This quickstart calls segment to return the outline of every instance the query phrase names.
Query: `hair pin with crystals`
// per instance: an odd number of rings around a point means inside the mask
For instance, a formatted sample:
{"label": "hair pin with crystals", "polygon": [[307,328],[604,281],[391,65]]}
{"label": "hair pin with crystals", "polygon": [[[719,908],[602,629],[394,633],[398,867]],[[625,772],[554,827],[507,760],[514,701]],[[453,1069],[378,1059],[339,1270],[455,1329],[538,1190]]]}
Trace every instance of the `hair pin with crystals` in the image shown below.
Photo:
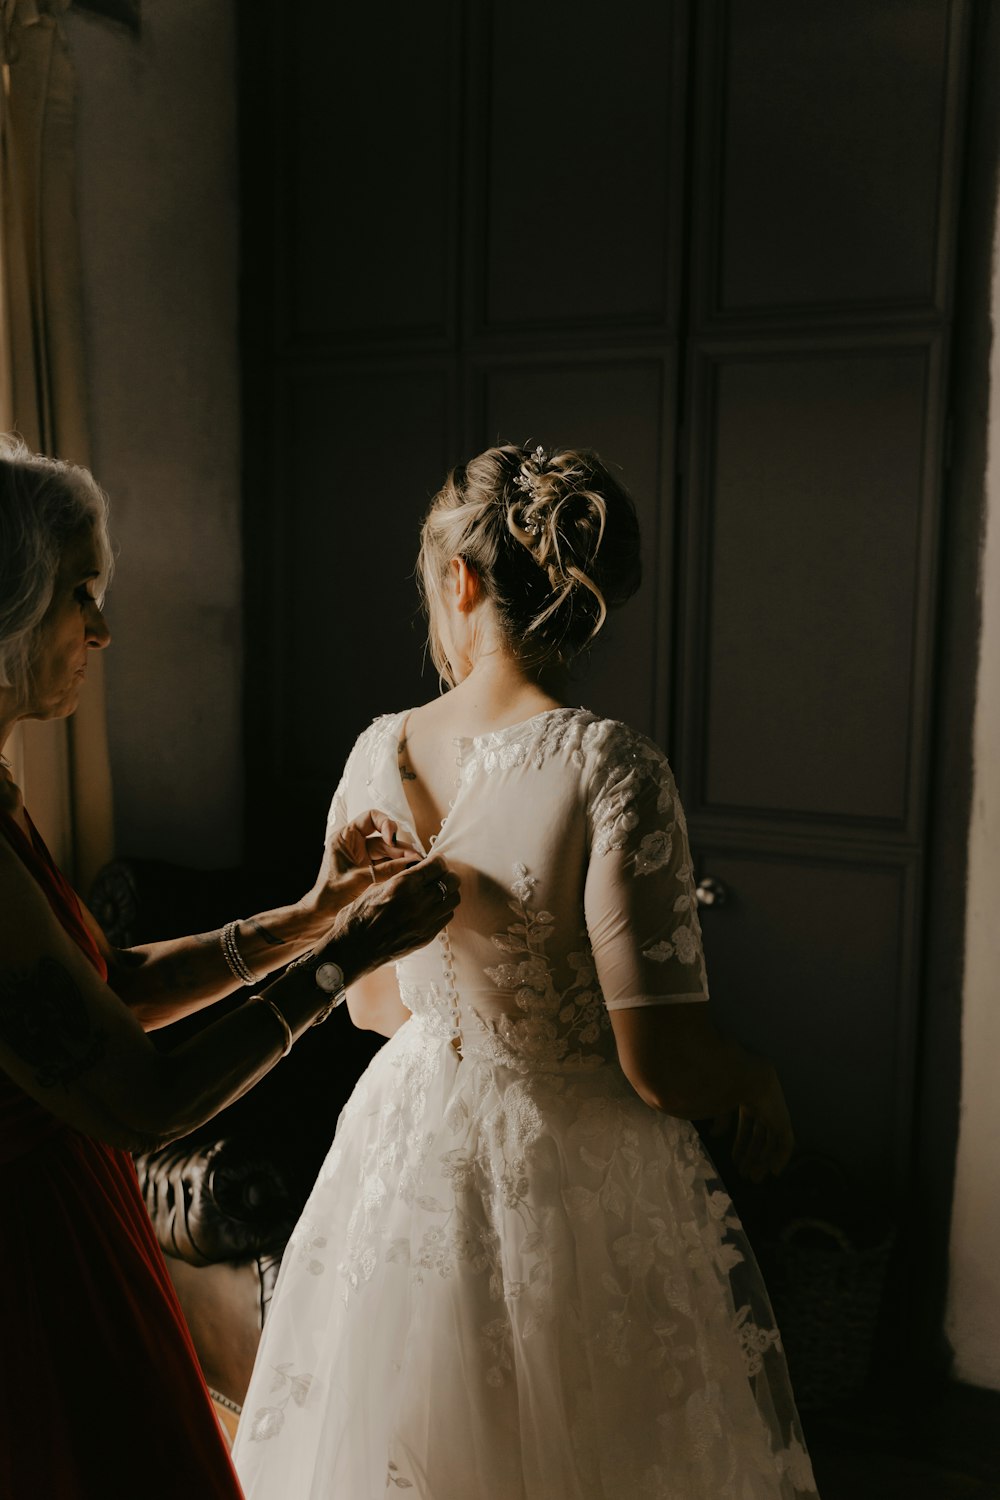
{"label": "hair pin with crystals", "polygon": [[542,446],[538,445],[529,458],[522,461],[522,467],[519,473],[515,476],[514,483],[517,487],[530,495],[533,490],[534,481],[537,476],[524,472],[524,464],[533,461],[538,468],[542,468],[547,461],[547,457]]}
{"label": "hair pin with crystals", "polygon": [[[514,477],[514,484],[530,498],[534,498],[534,485],[538,475],[529,471],[525,472],[524,464],[532,463],[539,469],[543,468],[547,461],[547,456],[543,447],[539,444],[529,457],[522,461],[522,467],[519,473]],[[523,522],[523,530],[532,535],[538,535],[541,530],[541,524],[533,519]]]}

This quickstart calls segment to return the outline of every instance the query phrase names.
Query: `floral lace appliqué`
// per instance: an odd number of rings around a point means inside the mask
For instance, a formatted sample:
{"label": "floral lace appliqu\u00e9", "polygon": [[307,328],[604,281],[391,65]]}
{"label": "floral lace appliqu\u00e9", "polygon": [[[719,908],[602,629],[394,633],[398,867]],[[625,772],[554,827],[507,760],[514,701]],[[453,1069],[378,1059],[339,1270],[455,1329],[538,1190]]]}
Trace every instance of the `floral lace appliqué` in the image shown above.
{"label": "floral lace appliqu\u00e9", "polygon": [[[662,879],[663,927],[670,925],[668,934],[646,943],[640,950],[644,959],[656,964],[698,965],[700,989],[707,994],[693,870],[687,848],[686,822],[669,763],[655,744],[620,724],[607,724],[600,748],[602,763],[591,807],[593,856],[602,857],[616,851],[621,855],[624,875],[653,881],[649,894],[659,900],[655,877]],[[640,827],[648,828],[653,819],[664,825],[640,834]]]}
{"label": "floral lace appliqu\u00e9", "polygon": [[780,1332],[775,1328],[760,1327],[752,1319],[750,1305],[743,1305],[736,1314],[735,1324],[744,1358],[748,1376],[754,1376],[760,1373],[763,1366],[765,1354],[771,1349],[781,1349]]}
{"label": "floral lace appliqu\u00e9", "polygon": [[534,1070],[568,1067],[591,1068],[603,1065],[606,1054],[595,1048],[609,1030],[610,1023],[603,1002],[589,948],[568,954],[566,962],[573,975],[569,984],[561,989],[556,986],[551,962],[545,950],[554,930],[554,917],[546,910],[531,910],[537,881],[522,863],[516,863],[511,889],[513,899],[507,903],[516,917],[504,932],[492,934],[495,947],[510,955],[509,961],[486,969],[487,976],[505,993],[512,995],[521,1014],[501,1016],[495,1036],[515,1067],[520,1063]]}
{"label": "floral lace appliqu\u00e9", "polygon": [[282,1431],[289,1401],[300,1407],[306,1404],[313,1378],[311,1373],[294,1374],[291,1360],[274,1366],[274,1377],[271,1382],[270,1393],[276,1398],[271,1405],[260,1407],[255,1411],[250,1430],[250,1441],[264,1441],[275,1437]]}
{"label": "floral lace appliqu\u00e9", "polygon": [[589,746],[600,727],[601,721],[588,710],[566,708],[543,712],[522,724],[477,737],[473,742],[476,754],[467,763],[467,772],[475,762],[487,774],[512,769],[530,762],[537,770],[553,755],[561,754],[575,766],[583,768]]}

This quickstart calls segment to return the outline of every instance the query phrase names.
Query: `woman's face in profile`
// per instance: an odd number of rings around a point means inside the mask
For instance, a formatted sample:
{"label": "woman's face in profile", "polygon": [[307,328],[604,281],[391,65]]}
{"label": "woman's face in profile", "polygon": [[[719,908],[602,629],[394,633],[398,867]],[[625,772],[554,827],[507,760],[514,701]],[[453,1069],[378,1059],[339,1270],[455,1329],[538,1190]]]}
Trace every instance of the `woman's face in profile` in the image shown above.
{"label": "woman's face in profile", "polygon": [[85,676],[89,650],[106,647],[111,636],[93,592],[100,574],[100,560],[93,532],[88,528],[68,543],[60,562],[52,600],[39,629],[32,663],[27,705],[22,711],[23,716],[41,719],[64,717],[75,711]]}

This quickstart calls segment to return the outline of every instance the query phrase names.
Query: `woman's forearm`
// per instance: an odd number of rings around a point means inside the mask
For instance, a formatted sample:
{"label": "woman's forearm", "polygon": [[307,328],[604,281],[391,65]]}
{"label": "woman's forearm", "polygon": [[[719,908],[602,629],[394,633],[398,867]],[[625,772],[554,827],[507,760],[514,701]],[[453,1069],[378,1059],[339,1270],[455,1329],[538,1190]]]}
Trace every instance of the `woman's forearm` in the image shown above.
{"label": "woman's forearm", "polygon": [[768,1087],[773,1070],[767,1060],[749,1051],[741,1043],[719,1031],[703,1006],[679,1004],[612,1011],[612,1021],[622,1068],[638,1095],[653,1108],[673,1116],[694,1120],[725,1114],[761,1095]]}
{"label": "woman's forearm", "polygon": [[342,912],[374,885],[385,889],[399,875],[422,863],[419,853],[398,839],[395,822],[372,809],[329,833],[321,867],[312,889],[297,902],[240,919],[232,931],[238,957],[234,973],[225,959],[223,929],[125,950],[111,950],[94,922],[95,934],[109,963],[109,985],[148,1031],[183,1018],[248,984],[257,987],[270,974],[321,943]]}
{"label": "woman's forearm", "polygon": [[769,1173],[779,1174],[786,1167],[794,1149],[794,1133],[780,1081],[774,1065],[719,1031],[702,1004],[678,1004],[613,1011],[612,1021],[623,1071],[643,1102],[666,1114],[689,1120],[735,1116],[737,1126],[731,1149],[736,1169],[757,1183]]}
{"label": "woman's forearm", "polygon": [[766,1087],[772,1070],[770,1062],[749,1051],[732,1038],[717,1033],[712,1045],[697,1049],[676,1060],[673,1066],[658,1070],[646,1070],[634,1086],[647,1103],[664,1113],[688,1120],[700,1120],[728,1114],[760,1096]]}
{"label": "woman's forearm", "polygon": [[[294,1041],[310,1028],[328,1004],[328,997],[317,987],[311,965],[283,976],[247,1002],[201,1031],[182,1046],[154,1060],[150,1089],[144,1094],[142,1107],[125,1125],[130,1149],[155,1149],[191,1132],[247,1092],[283,1058],[287,1037],[280,1017],[284,1017]],[[327,959],[348,964],[354,960],[331,943],[323,953]]]}
{"label": "woman's forearm", "polygon": [[[240,988],[243,981],[232,972],[223,953],[222,929],[116,951],[109,973],[109,984],[148,1031],[184,1018]],[[267,976],[321,943],[333,919],[328,907],[319,913],[314,902],[308,899],[241,919],[234,933],[240,956],[259,982],[266,981]]]}
{"label": "woman's forearm", "polygon": [[[269,986],[266,1000],[251,999],[172,1051],[158,1052],[125,1006],[106,989],[96,972],[65,935],[55,933],[51,952],[26,954],[0,969],[0,1065],[24,1091],[74,1128],[124,1148],[149,1150],[187,1133],[244,1093],[280,1059],[289,1044],[315,1022],[331,999],[315,982],[316,959],[309,960]],[[342,965],[346,976],[362,971],[364,954],[348,932],[345,941],[330,940],[321,951],[321,960]]]}
{"label": "woman's forearm", "polygon": [[[156,1051],[132,1010],[110,991],[92,964],[55,919],[41,890],[13,857],[5,858],[0,840],[0,905],[5,917],[4,943],[0,949],[0,1067],[17,1086],[75,1129],[131,1149],[151,1149],[192,1130],[242,1094],[278,1061],[292,1041],[318,1020],[344,985],[431,941],[451,917],[458,902],[458,882],[440,860],[431,860],[375,886],[341,912],[332,930],[308,957],[268,986],[265,999],[252,999],[167,1054]],[[288,954],[308,939],[302,928],[284,946]]]}

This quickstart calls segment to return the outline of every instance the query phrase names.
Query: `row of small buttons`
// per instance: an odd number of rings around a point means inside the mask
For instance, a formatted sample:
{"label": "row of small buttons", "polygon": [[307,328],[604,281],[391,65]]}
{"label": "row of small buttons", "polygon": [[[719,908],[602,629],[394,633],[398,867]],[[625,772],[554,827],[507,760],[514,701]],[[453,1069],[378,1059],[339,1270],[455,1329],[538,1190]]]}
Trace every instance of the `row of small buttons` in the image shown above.
{"label": "row of small buttons", "polygon": [[[458,1054],[462,1056],[462,1041],[461,1016],[454,964],[454,958],[449,931],[446,926],[439,935],[439,942],[442,950],[445,991],[451,1007],[452,1014],[451,1043]],[[461,784],[463,766],[462,741],[457,738],[453,741],[458,751],[455,760],[458,772],[456,792],[449,804],[448,811],[442,820],[439,832],[443,831],[448,821],[448,817],[454,806],[458,788]],[[439,834],[431,835],[430,844],[436,843]]]}

